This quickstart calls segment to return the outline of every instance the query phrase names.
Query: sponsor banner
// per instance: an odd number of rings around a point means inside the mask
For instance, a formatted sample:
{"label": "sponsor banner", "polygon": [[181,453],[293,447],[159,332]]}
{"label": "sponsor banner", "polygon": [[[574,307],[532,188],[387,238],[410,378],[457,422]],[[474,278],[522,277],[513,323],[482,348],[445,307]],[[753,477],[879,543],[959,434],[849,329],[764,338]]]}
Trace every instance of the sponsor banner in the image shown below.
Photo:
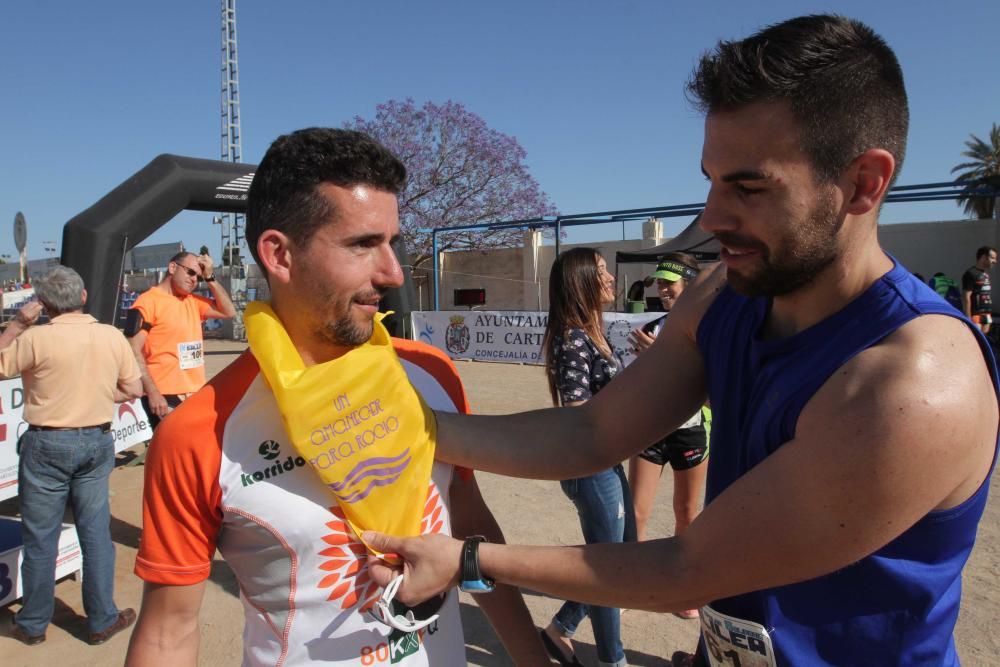
{"label": "sponsor banner", "polygon": [[[18,439],[28,427],[22,418],[24,394],[20,378],[0,381],[0,501],[17,495],[17,483],[18,457],[16,445]],[[115,451],[118,452],[151,439],[153,431],[139,399],[117,405],[112,423],[111,431],[115,445]]]}
{"label": "sponsor banner", "polygon": [[[20,577],[20,569],[23,558],[20,520],[8,517],[0,517],[0,608],[21,598],[23,594],[22,581]],[[64,523],[59,536],[56,559],[55,579],[58,580],[82,570],[82,554],[77,534],[73,525]]]}
{"label": "sponsor banner", "polygon": [[[528,311],[419,311],[412,313],[412,329],[416,339],[442,349],[453,359],[466,359],[544,365],[541,347],[548,316],[546,312]],[[622,357],[626,365],[634,359],[628,339],[629,332],[664,314],[652,312],[638,314],[604,313],[605,334],[610,344]]]}

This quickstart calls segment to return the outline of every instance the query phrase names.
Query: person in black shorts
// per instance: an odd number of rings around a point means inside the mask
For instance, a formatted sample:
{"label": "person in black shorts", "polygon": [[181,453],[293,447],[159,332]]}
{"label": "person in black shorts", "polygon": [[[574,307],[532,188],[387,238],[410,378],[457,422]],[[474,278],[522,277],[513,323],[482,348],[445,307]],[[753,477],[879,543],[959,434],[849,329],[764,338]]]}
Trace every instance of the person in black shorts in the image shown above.
{"label": "person in black shorts", "polygon": [[[661,474],[668,463],[673,471],[673,507],[675,518],[675,534],[682,534],[698,514],[704,495],[708,453],[708,430],[711,419],[710,409],[703,408],[677,430],[631,459],[629,463],[629,484],[632,490],[638,539],[646,539],[646,525],[651,514]],[[630,338],[636,354],[640,354],[652,344],[676,300],[699,271],[697,261],[685,252],[665,255],[650,278],[655,279],[659,297],[667,314],[632,332]],[[677,613],[680,618],[698,618],[698,610],[691,609]]]}
{"label": "person in black shorts", "polygon": [[965,272],[962,279],[962,309],[965,315],[978,325],[984,334],[989,333],[992,320],[992,310],[991,281],[989,272],[997,262],[997,251],[994,247],[984,246],[978,249],[976,255],[976,263]]}

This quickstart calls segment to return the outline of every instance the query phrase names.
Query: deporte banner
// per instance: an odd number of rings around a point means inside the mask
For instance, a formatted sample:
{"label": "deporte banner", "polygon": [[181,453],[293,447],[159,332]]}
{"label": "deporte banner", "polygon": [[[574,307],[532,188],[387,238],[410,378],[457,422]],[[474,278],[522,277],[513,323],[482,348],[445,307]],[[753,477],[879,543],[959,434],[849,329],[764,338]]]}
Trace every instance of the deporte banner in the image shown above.
{"label": "deporte banner", "polygon": [[[24,394],[20,377],[12,379],[0,381],[0,501],[16,496],[18,492],[17,485],[18,462],[17,441],[28,425],[22,418]],[[111,431],[116,453],[152,438],[152,429],[139,399],[116,405]]]}
{"label": "deporte banner", "polygon": [[[415,338],[445,351],[451,358],[544,365],[541,347],[547,321],[547,313],[534,311],[419,311],[412,313],[412,325]],[[651,312],[642,314],[604,313],[605,335],[615,351],[621,354],[626,366],[634,357],[627,339],[629,333],[649,321],[661,317],[664,313]]]}

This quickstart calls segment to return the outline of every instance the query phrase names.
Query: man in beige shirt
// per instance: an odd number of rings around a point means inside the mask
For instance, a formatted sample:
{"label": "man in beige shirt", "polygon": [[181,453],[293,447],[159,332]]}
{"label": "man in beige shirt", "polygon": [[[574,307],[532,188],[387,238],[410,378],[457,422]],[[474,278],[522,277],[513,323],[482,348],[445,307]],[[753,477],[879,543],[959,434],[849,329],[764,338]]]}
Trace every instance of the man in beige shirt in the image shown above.
{"label": "man in beige shirt", "polygon": [[[54,608],[54,575],[61,521],[68,498],[71,502],[83,557],[83,602],[88,621],[89,644],[100,644],[135,622],[133,609],[118,610],[113,599],[115,549],[111,540],[107,482],[114,465],[114,446],[110,426],[116,402],[138,398],[142,392],[139,368],[122,333],[82,312],[87,296],[82,279],[73,269],[57,267],[34,284],[39,303],[27,303],[0,336],[0,376],[7,378],[21,375],[25,395],[24,418],[29,426],[18,442],[20,456],[18,478],[22,525],[23,557],[21,572],[24,592],[21,609],[16,615],[10,636],[31,646],[43,642]],[[44,308],[52,319],[48,324],[32,327]]]}

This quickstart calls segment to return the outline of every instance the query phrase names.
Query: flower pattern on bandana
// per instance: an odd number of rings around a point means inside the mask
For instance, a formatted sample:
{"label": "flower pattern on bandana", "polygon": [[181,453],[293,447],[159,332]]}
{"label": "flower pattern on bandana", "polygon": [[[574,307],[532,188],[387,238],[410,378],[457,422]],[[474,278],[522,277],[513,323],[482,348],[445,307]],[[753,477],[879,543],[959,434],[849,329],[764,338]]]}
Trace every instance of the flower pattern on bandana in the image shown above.
{"label": "flower pattern on bandana", "polygon": [[588,400],[608,383],[622,368],[621,360],[616,357],[611,360],[604,357],[588,335],[582,329],[568,329],[562,336],[556,335],[553,341],[555,360],[551,372],[563,404]]}

